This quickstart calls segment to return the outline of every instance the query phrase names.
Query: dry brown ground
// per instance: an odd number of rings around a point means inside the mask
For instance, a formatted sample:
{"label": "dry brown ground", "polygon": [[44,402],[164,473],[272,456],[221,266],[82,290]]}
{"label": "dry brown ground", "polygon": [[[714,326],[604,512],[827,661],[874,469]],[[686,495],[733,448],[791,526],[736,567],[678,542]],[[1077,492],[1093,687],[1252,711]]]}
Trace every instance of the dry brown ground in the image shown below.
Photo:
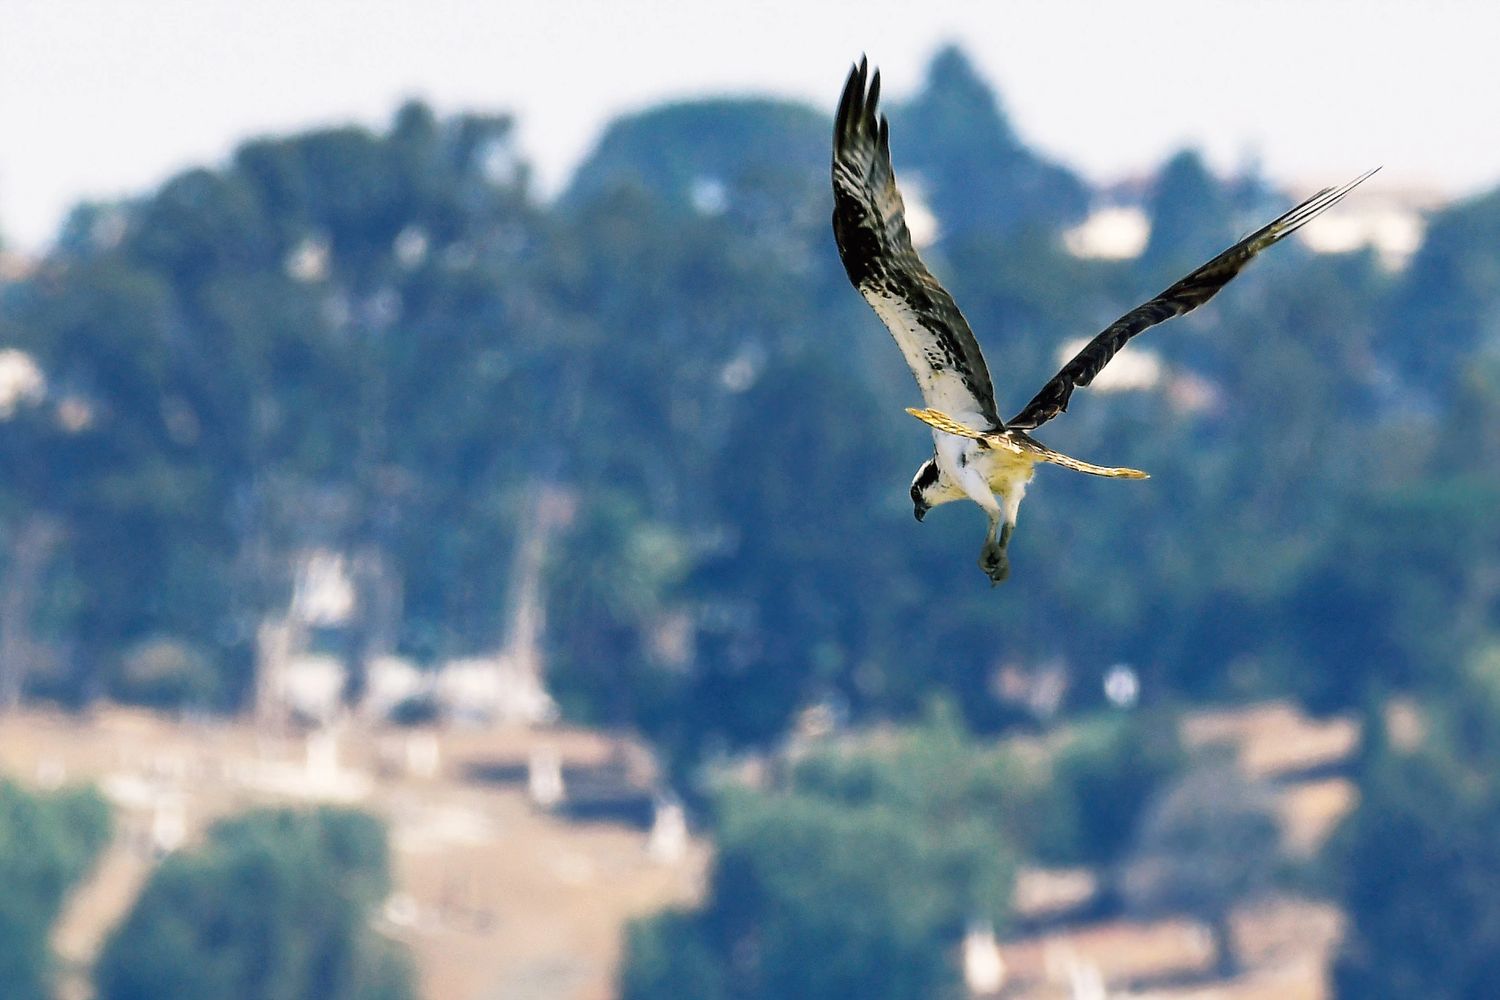
{"label": "dry brown ground", "polygon": [[1184,742],[1191,748],[1225,742],[1238,748],[1240,764],[1251,777],[1274,778],[1336,765],[1348,759],[1357,747],[1360,736],[1359,724],[1350,717],[1336,716],[1322,720],[1309,718],[1288,701],[1270,701],[1249,705],[1190,713],[1184,720],[1182,731]]}
{"label": "dry brown ground", "polygon": [[213,820],[254,805],[336,800],[374,810],[390,823],[397,887],[379,922],[381,929],[410,945],[418,965],[424,997],[441,1000],[602,1000],[610,995],[624,925],[631,918],[696,898],[707,855],[702,843],[692,842],[684,858],[668,865],[648,856],[646,833],[620,825],[568,822],[529,804],[523,784],[477,780],[471,767],[520,772],[534,747],[551,747],[567,766],[599,764],[620,750],[598,734],[561,729],[535,732],[459,731],[419,734],[415,739],[435,741],[439,769],[427,777],[408,766],[409,733],[348,732],[340,741],[337,767],[295,734],[267,737],[238,721],[188,723],[134,710],[108,708],[80,717],[30,710],[0,719],[0,771],[36,787],[68,782],[97,782],[115,805],[119,834],[92,876],[70,900],[53,938],[64,968],[63,997],[74,1000],[88,996],[86,969],[108,931],[127,909],[160,853],[152,844],[153,831],[169,837],[179,822],[189,843]]}
{"label": "dry brown ground", "polygon": [[[666,865],[649,857],[644,832],[619,825],[568,822],[530,804],[520,777],[532,752],[554,751],[567,768],[624,760],[637,781],[650,783],[650,759],[597,733],[575,730],[347,731],[338,743],[337,761],[301,734],[264,735],[243,721],[187,722],[111,706],[81,717],[28,709],[0,720],[0,771],[33,786],[96,782],[115,804],[120,836],[70,902],[53,938],[65,971],[62,1000],[88,998],[87,968],[105,935],[127,909],[161,853],[152,842],[180,823],[188,844],[214,820],[254,805],[336,800],[374,810],[390,823],[397,889],[378,922],[381,930],[411,946],[429,1000],[608,1000],[625,924],[631,918],[698,898],[709,853],[695,840],[682,860]],[[1001,946],[1011,977],[1005,997],[1067,997],[1073,975],[1096,975],[1111,987],[1202,972],[1210,958],[1203,929],[1178,920],[1069,927]],[[1322,904],[1286,899],[1239,913],[1235,934],[1253,970],[1235,982],[1132,994],[1170,1000],[1321,1000],[1328,957],[1340,933],[1338,912]],[[1185,723],[1188,744],[1235,743],[1248,771],[1269,777],[1319,771],[1347,756],[1358,736],[1347,721],[1312,722],[1277,702],[1234,711],[1199,713]],[[1355,800],[1348,781],[1326,777],[1284,785],[1280,800],[1289,849],[1303,855],[1313,852]],[[1092,895],[1097,883],[1087,872],[1033,873],[1017,887],[1022,908],[1065,910]],[[429,773],[420,763],[435,747],[437,768]]]}
{"label": "dry brown ground", "polygon": [[1104,995],[1099,990],[1139,1000],[1320,1000],[1328,998],[1327,968],[1342,931],[1342,914],[1329,904],[1280,896],[1236,910],[1231,922],[1237,953],[1248,968],[1234,980],[1175,987],[1141,987],[1142,982],[1190,981],[1206,974],[1214,958],[1207,929],[1189,920],[1132,921],[1120,920],[1062,929],[1001,944],[1009,981],[1000,995],[1007,1000],[1063,1000],[1076,996]]}

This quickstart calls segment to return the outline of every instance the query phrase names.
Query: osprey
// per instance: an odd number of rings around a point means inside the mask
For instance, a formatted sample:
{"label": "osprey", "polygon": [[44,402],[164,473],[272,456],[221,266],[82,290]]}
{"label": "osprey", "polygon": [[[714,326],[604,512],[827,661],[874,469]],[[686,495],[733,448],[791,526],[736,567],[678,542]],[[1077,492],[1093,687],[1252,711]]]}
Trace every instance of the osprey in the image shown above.
{"label": "osprey", "polygon": [[880,86],[879,72],[869,79],[865,58],[849,74],[837,111],[833,142],[834,235],[849,279],[889,329],[916,378],[927,406],[906,411],[933,427],[934,453],[918,470],[909,489],[918,522],[934,506],[967,497],[982,508],[990,520],[978,564],[995,585],[1010,574],[1006,552],[1020,504],[1037,463],[1050,463],[1091,475],[1128,479],[1148,478],[1138,469],[1098,467],[1056,452],[1026,434],[1066,410],[1073,389],[1088,385],[1130,339],[1147,328],[1199,307],[1240,272],[1253,256],[1300,228],[1375,172],[1371,171],[1342,186],[1324,189],[1190,273],[1098,334],[1007,422],[1000,419],[989,372],[976,338],[951,297],[926,268],[912,245],[892,167],[887,118],[875,115]]}

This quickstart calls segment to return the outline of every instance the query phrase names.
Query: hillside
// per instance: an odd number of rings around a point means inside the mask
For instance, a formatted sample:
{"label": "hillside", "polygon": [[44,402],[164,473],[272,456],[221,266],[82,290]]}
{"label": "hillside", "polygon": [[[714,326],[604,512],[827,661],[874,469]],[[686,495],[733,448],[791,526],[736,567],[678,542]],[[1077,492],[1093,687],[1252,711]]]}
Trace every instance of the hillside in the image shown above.
{"label": "hillside", "polygon": [[[64,998],[88,997],[86,968],[103,938],[165,851],[192,844],[211,821],[256,805],[333,801],[372,809],[390,824],[398,887],[386,905],[380,929],[413,947],[424,995],[432,1000],[604,1000],[610,998],[626,920],[698,899],[709,844],[694,838],[677,847],[669,829],[653,834],[638,823],[639,807],[577,820],[579,798],[608,784],[619,800],[639,801],[656,780],[642,749],[581,729],[486,731],[455,729],[268,735],[241,721],[185,721],[132,709],[105,706],[82,717],[32,710],[9,717],[0,729],[0,771],[32,784],[99,783],[116,809],[119,835],[98,869],[73,897],[53,937],[67,970]],[[1237,909],[1234,928],[1250,966],[1244,977],[1209,988],[1203,929],[1190,920],[1094,919],[1087,915],[1098,890],[1097,872],[1024,871],[1017,887],[1017,916],[1039,930],[1003,937],[998,948],[1006,972],[1004,997],[1052,1000],[1093,976],[1111,989],[1150,988],[1142,997],[1246,999],[1272,996],[1318,999],[1342,920],[1330,905],[1282,895]],[[1326,776],[1346,762],[1358,735],[1346,722],[1312,723],[1282,704],[1195,714],[1183,724],[1189,743],[1232,742],[1246,770],[1277,783],[1286,847],[1295,857],[1315,850],[1352,801],[1347,779]],[[567,777],[575,801],[545,809],[528,790],[529,764],[535,760]],[[965,958],[983,962],[982,947]]]}

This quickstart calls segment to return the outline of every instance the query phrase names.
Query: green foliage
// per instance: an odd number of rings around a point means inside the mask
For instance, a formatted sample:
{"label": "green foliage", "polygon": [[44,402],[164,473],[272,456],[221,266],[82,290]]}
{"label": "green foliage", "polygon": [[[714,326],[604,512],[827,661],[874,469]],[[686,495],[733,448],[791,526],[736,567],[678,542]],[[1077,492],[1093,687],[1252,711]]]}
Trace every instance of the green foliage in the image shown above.
{"label": "green foliage", "polygon": [[897,169],[909,168],[923,176],[929,201],[945,233],[960,240],[976,233],[997,242],[1028,229],[1049,231],[1082,218],[1089,202],[1086,187],[1074,174],[1032,152],[1014,133],[993,92],[958,47],[948,46],[933,57],[923,90],[908,104],[895,112],[895,127],[908,141],[894,143],[893,156]]}
{"label": "green foliage", "polygon": [[[1014,583],[991,593],[971,563],[981,517],[960,503],[913,523],[905,486],[931,445],[897,404],[917,401],[909,374],[879,322],[847,284],[828,231],[827,112],[771,100],[711,100],[653,108],[614,123],[557,202],[536,201],[510,118],[401,107],[385,129],[331,128],[245,142],[224,166],[190,170],[128,203],[80,207],[35,275],[0,289],[0,335],[36,359],[48,390],[0,421],[0,480],[0,584],[38,649],[29,687],[80,702],[100,692],[161,704],[243,704],[258,624],[285,611],[299,553],[325,546],[382,569],[386,601],[364,584],[343,651],[356,660],[392,647],[426,661],[492,650],[503,640],[517,532],[548,485],[577,513],[547,551],[548,676],[569,717],[645,733],[684,782],[715,753],[773,745],[805,705],[844,705],[855,721],[917,718],[934,691],[952,698],[969,725],[995,732],[1020,718],[991,692],[997,665],[1062,661],[1079,692],[1109,663],[1130,662],[1163,699],[1292,695],[1320,712],[1362,705],[1386,689],[1443,684],[1469,649],[1500,628],[1492,508],[1500,490],[1500,382],[1493,369],[1495,197],[1445,209],[1408,271],[1389,274],[1370,253],[1313,255],[1293,240],[1274,248],[1204,310],[1143,337],[1126,356],[1155,355],[1163,378],[1152,392],[1091,392],[1041,436],[1064,451],[1153,472],[1150,482],[1122,484],[1040,470],[1014,542]],[[938,241],[922,251],[989,347],[1002,409],[1012,413],[1057,366],[1060,353],[1287,203],[1256,176],[1216,179],[1192,151],[1164,163],[1147,199],[1154,235],[1139,261],[1077,260],[1060,237],[1090,204],[1084,182],[1030,150],[977,70],[956,48],[941,51],[910,102],[889,101],[897,166],[938,220]],[[55,543],[17,552],[23,526],[56,523]]]}
{"label": "green foliage", "polygon": [[1152,271],[1184,274],[1234,243],[1240,237],[1232,226],[1230,196],[1227,185],[1211,174],[1197,151],[1183,150],[1167,161],[1158,172],[1148,207],[1152,225],[1147,245],[1136,263],[1142,274]]}
{"label": "green foliage", "polygon": [[609,127],[589,159],[577,172],[563,200],[564,205],[584,205],[621,189],[638,189],[674,215],[729,215],[740,226],[754,227],[754,231],[786,233],[788,226],[812,221],[799,215],[806,199],[824,197],[823,178],[827,165],[829,134],[826,118],[807,107],[782,101],[720,99],[670,105],[617,121]]}
{"label": "green foliage", "polygon": [[621,965],[619,991],[621,1000],[662,1000],[669,997],[685,1000],[728,1000],[731,971],[723,967],[706,937],[705,929],[696,914],[669,911],[633,922],[627,929],[624,958]]}
{"label": "green foliage", "polygon": [[1053,759],[1050,786],[1068,820],[1063,828],[1072,834],[1037,841],[1036,854],[1051,863],[1105,866],[1116,864],[1133,844],[1141,818],[1146,809],[1184,768],[1187,759],[1179,742],[1176,719],[1164,711],[1096,717],[1076,725]]}
{"label": "green foliage", "polygon": [[1493,649],[1471,661],[1460,686],[1449,697],[1429,704],[1429,735],[1415,751],[1379,744],[1360,775],[1361,801],[1330,849],[1331,861],[1340,878],[1340,897],[1351,923],[1335,967],[1334,980],[1338,996],[1383,999],[1420,996],[1443,1000],[1477,1000],[1490,995],[1500,976],[1500,779],[1500,653]]}
{"label": "green foliage", "polygon": [[170,706],[189,705],[211,705],[219,702],[218,691],[219,678],[213,670],[207,654],[201,649],[169,639],[148,639],[131,648],[123,657],[121,667],[121,692],[127,700],[140,703]]}
{"label": "green foliage", "polygon": [[[370,552],[400,575],[407,600],[409,644],[431,652],[471,651],[493,643],[511,542],[507,510],[533,460],[528,447],[546,421],[547,346],[505,336],[520,325],[545,340],[531,282],[501,280],[523,264],[535,216],[526,201],[524,171],[504,172],[511,131],[507,120],[472,115],[440,123],[420,105],[410,105],[383,135],[351,127],[246,143],[226,170],[190,170],[134,204],[79,213],[62,248],[7,304],[18,342],[46,371],[49,395],[32,419],[0,427],[6,457],[36,460],[21,499],[61,515],[66,523],[54,584],[81,592],[63,632],[78,634],[79,693],[105,688],[131,698],[236,701],[244,692],[252,638],[261,616],[285,607],[294,556],[311,544]],[[139,648],[156,640],[195,650],[216,676],[215,683],[139,684]],[[430,544],[429,528],[447,524],[443,545]]]}
{"label": "green foliage", "polygon": [[1496,906],[1500,882],[1500,800],[1491,788],[1476,796],[1450,764],[1426,755],[1385,761],[1361,784],[1365,796],[1348,835],[1348,854],[1343,860],[1348,882],[1342,899],[1353,925],[1340,955],[1334,977],[1338,996],[1376,999],[1405,997],[1478,998],[1488,996],[1500,974],[1500,942]]}
{"label": "green foliage", "polygon": [[[574,515],[546,552],[548,681],[570,718],[644,733],[685,786],[719,755],[776,746],[806,705],[834,705],[857,723],[914,720],[937,693],[984,733],[1032,719],[994,697],[997,668],[1058,662],[1072,682],[1060,721],[1097,707],[1092,681],[1112,662],[1136,667],[1152,703],[1290,695],[1319,712],[1377,704],[1392,690],[1440,693],[1500,630],[1500,367],[1500,193],[1438,211],[1411,266],[1391,274],[1369,252],[1317,256],[1290,240],[1256,262],[1214,303],[1129,347],[1161,362],[1152,391],[1092,391],[1040,435],[1060,450],[1153,473],[1134,485],[1040,470],[1014,542],[1012,583],[992,593],[971,563],[982,518],[958,503],[914,524],[905,487],[931,443],[899,409],[918,398],[890,338],[844,278],[828,229],[828,112],[770,100],[708,100],[650,109],[614,123],[555,203],[536,200],[510,117],[400,108],[385,128],[336,127],[245,142],[224,165],[190,170],[127,202],[80,206],[31,276],[0,286],[0,340],[35,359],[47,386],[0,415],[0,607],[30,675],[0,678],[0,695],[26,689],[77,702],[102,692],[160,705],[243,705],[258,625],[286,609],[299,553],[325,546],[382,569],[390,602],[364,586],[343,650],[356,659],[392,646],[426,661],[494,649],[503,638],[517,537],[546,485]],[[1047,775],[981,751],[939,724],[886,752],[807,758],[773,791],[723,800],[722,891],[703,910],[642,924],[632,936],[626,993],[733,998],[814,991],[930,995],[952,982],[944,955],[959,922],[997,900],[1012,855],[1120,866],[1134,837],[1202,836],[1182,812],[1141,810],[1175,779],[1181,753],[1151,716],[1084,720]],[[937,241],[922,251],[988,346],[1002,411],[1013,412],[1060,363],[1059,353],[1289,204],[1257,177],[1215,178],[1192,151],[1163,163],[1147,198],[1153,236],[1138,261],[1077,260],[1061,238],[1094,197],[1083,181],[1031,150],[973,64],[953,48],[939,52],[913,100],[888,102],[900,179],[937,219]],[[363,927],[349,888],[304,900],[299,873],[328,847],[305,833],[239,835],[170,861],[139,935],[162,955],[199,949],[203,927],[242,933],[307,918]],[[1454,750],[1366,776],[1412,832],[1436,804],[1408,814],[1395,798],[1414,767],[1449,792],[1477,783]],[[285,966],[232,957],[202,965],[208,995],[252,967],[268,970],[255,989],[307,989],[305,935],[283,951]],[[197,888],[269,873],[268,912],[237,922]],[[1489,804],[1456,793],[1466,861],[1483,883]],[[149,994],[182,970],[115,951],[105,967]],[[1361,899],[1361,930],[1384,961],[1403,919]],[[1223,899],[1255,871],[1228,866],[1206,887],[1178,878],[1176,902]],[[1437,834],[1382,840],[1376,806],[1356,825],[1373,858]],[[386,960],[344,944],[328,962],[378,970]],[[826,894],[859,901],[842,911],[798,891],[781,866]],[[838,853],[847,842],[893,871],[888,883]],[[1232,810],[1251,859],[1265,826]],[[1481,739],[1485,726],[1454,712],[1451,739]],[[181,891],[193,920],[172,921],[166,895]]]}
{"label": "green foliage", "polygon": [[1271,790],[1246,778],[1230,755],[1211,755],[1202,760],[1147,806],[1120,875],[1120,890],[1127,907],[1139,913],[1188,913],[1207,923],[1215,938],[1218,972],[1225,977],[1239,972],[1239,961],[1227,919],[1234,905],[1268,889],[1277,871],[1281,836]]}
{"label": "green foliage", "polygon": [[794,996],[808,998],[958,996],[959,984],[951,955],[967,921],[979,915],[1003,923],[1008,913],[1015,844],[1034,821],[1027,806],[1036,796],[1035,780],[1017,761],[967,740],[952,720],[941,716],[919,729],[863,749],[824,749],[798,761],[778,790],[727,789],[717,799],[717,852],[706,906],[696,913],[668,913],[635,925],[630,935],[621,993],[632,1000],[684,996],[740,1000]]}
{"label": "green foliage", "polygon": [[132,1000],[170,996],[187,1000],[226,997],[325,1000],[400,1000],[415,996],[411,967],[402,951],[370,930],[371,914],[391,888],[385,833],[378,821],[363,813],[325,808],[309,812],[282,810],[255,812],[217,824],[203,847],[171,855],[154,874],[128,915],[108,940],[96,967],[96,984],[102,1000]]}
{"label": "green foliage", "polygon": [[1380,329],[1381,345],[1403,382],[1421,393],[1421,405],[1441,407],[1445,398],[1457,388],[1469,360],[1478,352],[1494,357],[1496,345],[1494,331],[1500,312],[1495,290],[1500,287],[1500,192],[1492,192],[1444,208],[1431,217],[1424,241],[1409,266],[1406,276]]}
{"label": "green foliage", "polygon": [[0,780],[0,886],[0,980],[6,1000],[42,1000],[50,996],[51,959],[48,935],[61,910],[66,895],[90,867],[110,837],[110,817],[106,803],[93,790],[73,790],[43,794],[29,793],[8,780]]}

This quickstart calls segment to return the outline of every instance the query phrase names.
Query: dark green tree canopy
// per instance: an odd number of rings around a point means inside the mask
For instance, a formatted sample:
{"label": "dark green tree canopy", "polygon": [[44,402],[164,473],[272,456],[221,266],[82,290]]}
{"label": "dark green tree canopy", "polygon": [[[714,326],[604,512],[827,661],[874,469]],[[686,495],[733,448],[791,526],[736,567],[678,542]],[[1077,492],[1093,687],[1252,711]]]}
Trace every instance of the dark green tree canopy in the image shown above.
{"label": "dark green tree canopy", "polygon": [[[80,207],[36,272],[0,290],[0,332],[44,371],[47,391],[0,420],[0,457],[18,473],[0,479],[0,584],[25,614],[26,689],[79,701],[102,694],[230,708],[244,703],[259,625],[285,611],[300,554],[318,546],[356,557],[387,585],[338,643],[356,664],[389,647],[427,664],[495,650],[505,637],[517,536],[542,495],[565,497],[575,516],[546,549],[548,679],[571,718],[643,731],[685,777],[715,752],[771,746],[805,705],[839,703],[857,720],[916,717],[933,691],[951,694],[969,724],[992,732],[1027,719],[994,695],[997,669],[1061,662],[1071,682],[1063,714],[1097,707],[1099,676],[1114,662],[1136,666],[1151,698],[1292,694],[1323,711],[1362,704],[1372,691],[1451,676],[1463,654],[1499,627],[1489,554],[1495,380],[1485,373],[1486,316],[1500,309],[1485,264],[1492,197],[1445,209],[1409,269],[1390,274],[1368,252],[1317,256],[1289,242],[1207,308],[1129,347],[1156,374],[1136,390],[1093,389],[1047,431],[1049,445],[1151,471],[1151,482],[1126,486],[1040,472],[1014,555],[1026,592],[986,593],[960,552],[976,520],[959,504],[913,524],[906,487],[931,442],[900,410],[918,395],[886,332],[845,280],[829,235],[828,111],[773,100],[724,98],[649,109],[615,123],[556,202],[538,201],[509,116],[401,107],[385,128],[339,127],[246,141],[225,164],[191,170],[128,202]],[[1192,152],[1163,164],[1146,205],[1155,235],[1136,262],[1075,258],[1059,237],[1091,201],[1084,182],[1029,148],[969,59],[953,47],[938,53],[915,96],[894,106],[896,166],[938,219],[939,241],[923,250],[986,344],[1000,395],[1019,406],[1073,344],[1180,275],[1176,254],[1207,255],[1286,202],[1257,177],[1217,179]]]}
{"label": "dark green tree canopy", "polygon": [[95,792],[78,790],[44,794],[29,793],[7,779],[0,781],[0,882],[6,889],[0,896],[0,983],[4,984],[4,995],[15,1000],[43,1000],[53,995],[50,934],[68,893],[87,872],[109,840],[111,823],[107,805]]}
{"label": "dark green tree canopy", "polygon": [[276,811],[253,812],[216,825],[203,847],[176,854],[164,861],[103,950],[95,973],[99,996],[108,1000],[139,1000],[169,996],[187,1000],[229,997],[272,1000],[405,1000],[415,995],[411,969],[402,951],[370,930],[371,913],[391,888],[385,832],[376,819],[364,814],[325,808],[310,812]]}
{"label": "dark green tree canopy", "polygon": [[1030,227],[1050,231],[1064,224],[1080,221],[1088,209],[1089,195],[1085,185],[1072,172],[1039,156],[1016,135],[996,96],[960,49],[952,45],[939,51],[931,61],[923,88],[912,100],[893,113],[893,159],[902,180],[919,178],[946,242],[963,243],[970,240],[1003,241]]}

